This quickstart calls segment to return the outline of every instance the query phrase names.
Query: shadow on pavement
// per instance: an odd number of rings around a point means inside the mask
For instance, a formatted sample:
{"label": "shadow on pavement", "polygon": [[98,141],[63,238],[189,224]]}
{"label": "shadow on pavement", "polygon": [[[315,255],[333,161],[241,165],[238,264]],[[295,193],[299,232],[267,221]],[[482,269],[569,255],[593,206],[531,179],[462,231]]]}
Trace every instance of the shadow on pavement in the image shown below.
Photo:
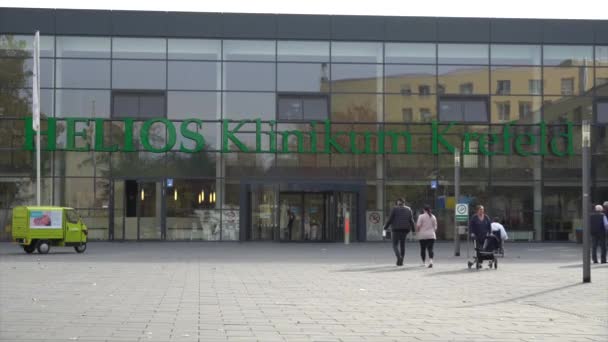
{"label": "shadow on pavement", "polygon": [[419,266],[407,266],[403,267],[392,266],[394,267],[384,269],[380,269],[372,271],[371,272],[375,273],[394,272],[407,271],[417,270],[421,270],[425,269]]}
{"label": "shadow on pavement", "polygon": [[490,269],[484,269],[478,270],[465,268],[463,269],[462,269],[447,271],[433,272],[426,275],[429,276],[435,276],[450,275],[454,275],[470,273],[476,273],[485,271]]}
{"label": "shadow on pavement", "polygon": [[570,288],[585,285],[582,283],[575,283],[541,291],[536,292],[521,296],[502,300],[498,301],[481,303],[469,305],[461,306],[456,306],[452,308],[472,308],[481,306],[485,306],[515,302],[521,300],[530,298],[546,294],[563,290]]}
{"label": "shadow on pavement", "polygon": [[[581,264],[574,264],[572,265],[568,265],[560,266],[559,268],[563,269],[572,268],[582,268],[583,265]],[[592,262],[591,267],[594,268],[608,268],[608,263],[600,264],[593,264]]]}

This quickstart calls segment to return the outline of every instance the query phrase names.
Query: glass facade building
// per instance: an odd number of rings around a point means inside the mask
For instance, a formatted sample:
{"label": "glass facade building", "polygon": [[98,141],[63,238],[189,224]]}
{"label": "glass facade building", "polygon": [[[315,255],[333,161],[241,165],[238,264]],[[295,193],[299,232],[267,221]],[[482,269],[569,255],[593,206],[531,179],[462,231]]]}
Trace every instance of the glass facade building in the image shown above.
{"label": "glass facade building", "polygon": [[[608,21],[589,21],[324,16],[11,9],[0,9],[0,239],[10,239],[12,207],[35,202],[35,153],[27,148],[31,114],[32,44],[34,30],[41,30],[41,109],[43,120],[42,203],[76,208],[90,227],[89,238],[101,240],[204,240],[343,241],[347,231],[352,242],[381,240],[381,224],[397,197],[403,197],[417,212],[430,203],[439,218],[439,238],[452,238],[454,222],[454,155],[449,146],[462,151],[461,202],[484,205],[489,215],[499,217],[515,238],[538,240],[572,240],[581,224],[581,121],[592,122],[592,201],[598,203],[608,200]],[[437,132],[443,132],[438,145]]]}

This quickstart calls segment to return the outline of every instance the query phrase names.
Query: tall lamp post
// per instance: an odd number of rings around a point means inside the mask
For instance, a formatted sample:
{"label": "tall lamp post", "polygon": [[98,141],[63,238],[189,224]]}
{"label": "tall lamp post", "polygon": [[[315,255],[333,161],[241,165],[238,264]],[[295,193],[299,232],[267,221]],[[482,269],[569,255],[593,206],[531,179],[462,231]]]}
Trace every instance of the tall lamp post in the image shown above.
{"label": "tall lamp post", "polygon": [[[455,208],[458,203],[459,198],[460,194],[460,162],[461,164],[460,155],[460,151],[457,147],[454,150],[454,170],[455,204]],[[455,247],[454,256],[460,256],[460,238],[458,228],[458,222],[455,216],[454,225],[454,241]]]}
{"label": "tall lamp post", "polygon": [[591,134],[591,126],[589,120],[583,120],[582,125],[582,202],[583,238],[583,283],[587,283],[591,282],[590,265],[590,218],[589,216],[590,212],[589,208],[590,204],[589,191],[590,193],[590,156]]}

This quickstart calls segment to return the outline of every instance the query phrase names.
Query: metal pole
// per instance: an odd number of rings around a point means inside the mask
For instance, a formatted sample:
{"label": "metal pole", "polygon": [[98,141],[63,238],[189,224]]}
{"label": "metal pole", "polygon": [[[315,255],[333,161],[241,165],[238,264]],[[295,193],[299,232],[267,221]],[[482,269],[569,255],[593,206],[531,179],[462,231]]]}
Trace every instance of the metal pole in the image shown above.
{"label": "metal pole", "polygon": [[590,265],[590,229],[589,225],[590,201],[589,195],[590,187],[590,154],[589,156],[590,148],[590,123],[586,120],[584,120],[582,126],[582,202],[583,238],[583,283],[587,283],[591,282]]}
{"label": "metal pole", "polygon": [[36,191],[37,206],[41,206],[41,174],[40,147],[40,129],[38,129],[36,133],[36,144],[37,148],[36,155],[36,162],[37,166],[36,168],[37,172]]}
{"label": "metal pole", "polygon": [[[455,205],[459,204],[458,203],[460,192],[460,152],[458,148],[455,148],[454,153],[454,173],[455,201]],[[460,238],[458,230],[458,222],[455,214],[454,219],[454,243],[455,247],[454,256],[460,256]]]}

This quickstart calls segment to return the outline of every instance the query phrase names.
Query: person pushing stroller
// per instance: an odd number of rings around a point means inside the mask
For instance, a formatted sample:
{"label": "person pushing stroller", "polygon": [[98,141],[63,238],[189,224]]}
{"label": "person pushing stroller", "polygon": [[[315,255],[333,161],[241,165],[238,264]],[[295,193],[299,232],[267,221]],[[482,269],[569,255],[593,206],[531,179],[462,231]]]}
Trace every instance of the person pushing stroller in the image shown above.
{"label": "person pushing stroller", "polygon": [[492,235],[491,220],[485,213],[485,208],[481,205],[477,206],[476,214],[470,219],[469,226],[469,231],[473,240],[475,252],[474,262],[467,262],[470,268],[475,262],[477,268],[481,268],[484,260],[489,260],[491,268],[493,264],[496,269],[496,259],[494,255],[494,250],[498,248],[498,241],[496,237]]}

